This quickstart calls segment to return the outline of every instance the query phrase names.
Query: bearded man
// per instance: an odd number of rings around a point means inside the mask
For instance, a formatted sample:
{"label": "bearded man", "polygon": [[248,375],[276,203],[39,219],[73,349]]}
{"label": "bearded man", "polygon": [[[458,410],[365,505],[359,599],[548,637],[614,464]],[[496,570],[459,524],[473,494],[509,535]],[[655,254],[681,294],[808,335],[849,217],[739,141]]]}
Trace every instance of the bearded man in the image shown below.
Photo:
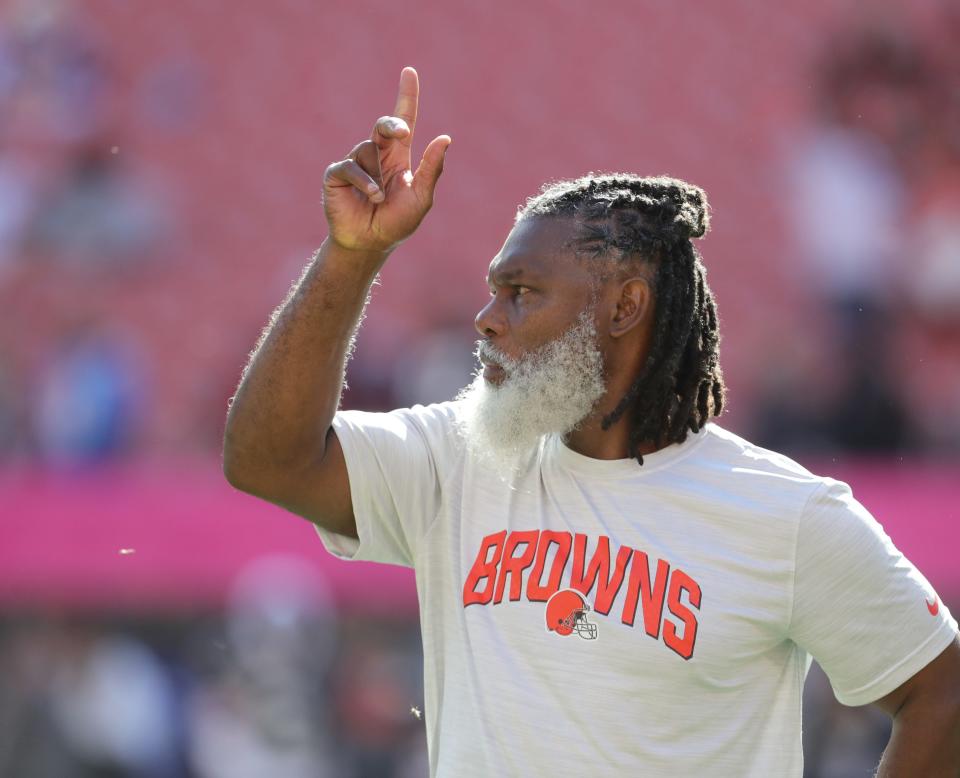
{"label": "bearded man", "polygon": [[527,202],[488,272],[491,300],[476,318],[482,373],[454,402],[383,413],[337,412],[346,362],[370,286],[391,251],[415,230],[430,208],[450,137],[434,138],[414,173],[409,156],[419,101],[416,72],[404,69],[395,114],[377,121],[371,137],[326,171],[323,202],[331,233],[269,325],[248,364],[229,412],[223,464],[229,482],[312,521],[334,555],[412,566],[416,570],[425,657],[425,715],[432,776],[801,776],[801,687],[812,656],[822,664],[841,703],[875,703],[894,717],[893,735],[880,769],[882,775],[956,775],[960,769],[960,651],[956,623],[921,574],[900,553],[844,484],[814,475],[785,457],[757,447],[710,422],[724,403],[715,305],[694,240],[709,227],[703,190],[675,179],[617,175],[592,176],[551,185]]}

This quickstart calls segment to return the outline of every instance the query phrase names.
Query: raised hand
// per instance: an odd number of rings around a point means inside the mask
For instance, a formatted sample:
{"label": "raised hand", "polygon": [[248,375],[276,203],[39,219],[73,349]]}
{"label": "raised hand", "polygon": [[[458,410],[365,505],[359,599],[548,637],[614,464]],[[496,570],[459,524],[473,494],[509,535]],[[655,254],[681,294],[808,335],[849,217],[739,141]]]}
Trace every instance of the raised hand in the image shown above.
{"label": "raised hand", "polygon": [[429,143],[415,172],[411,165],[411,148],[417,116],[419,96],[418,76],[413,68],[407,67],[402,70],[397,100],[393,115],[380,117],[375,124],[370,139],[357,144],[346,159],[328,166],[324,178],[324,207],[332,240],[346,249],[385,251],[390,250],[414,232],[432,205],[435,187],[442,170],[444,157],[451,140],[447,135],[438,136]]}

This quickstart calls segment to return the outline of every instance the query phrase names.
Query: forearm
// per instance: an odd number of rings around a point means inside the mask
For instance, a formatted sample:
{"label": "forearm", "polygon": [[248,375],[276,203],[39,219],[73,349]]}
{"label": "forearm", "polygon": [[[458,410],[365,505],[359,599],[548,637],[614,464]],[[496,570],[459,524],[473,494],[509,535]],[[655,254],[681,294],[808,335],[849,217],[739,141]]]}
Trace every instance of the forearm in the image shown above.
{"label": "forearm", "polygon": [[235,486],[278,469],[295,469],[322,458],[328,430],[339,402],[348,352],[372,282],[388,254],[348,250],[328,239],[321,247],[283,304],[276,310],[248,362],[228,413],[224,443],[224,471]]}

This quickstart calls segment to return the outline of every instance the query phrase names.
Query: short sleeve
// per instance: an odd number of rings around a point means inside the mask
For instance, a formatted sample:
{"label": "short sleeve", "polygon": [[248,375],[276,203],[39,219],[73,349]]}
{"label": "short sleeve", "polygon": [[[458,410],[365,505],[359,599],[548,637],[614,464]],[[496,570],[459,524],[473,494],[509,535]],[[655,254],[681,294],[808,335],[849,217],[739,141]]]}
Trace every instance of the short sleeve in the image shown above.
{"label": "short sleeve", "polygon": [[818,661],[829,678],[837,699],[845,705],[861,705],[877,700],[897,688],[944,651],[957,634],[957,623],[922,574],[900,553],[878,523],[852,495],[848,485],[828,479],[809,499],[799,524],[796,551],[795,584],[790,637]]}
{"label": "short sleeve", "polygon": [[317,531],[327,550],[340,558],[413,566],[419,541],[441,506],[443,480],[456,456],[456,435],[451,404],[438,404],[382,413],[343,411],[336,414],[332,425],[342,448],[347,468],[358,539],[349,538],[317,527]]}

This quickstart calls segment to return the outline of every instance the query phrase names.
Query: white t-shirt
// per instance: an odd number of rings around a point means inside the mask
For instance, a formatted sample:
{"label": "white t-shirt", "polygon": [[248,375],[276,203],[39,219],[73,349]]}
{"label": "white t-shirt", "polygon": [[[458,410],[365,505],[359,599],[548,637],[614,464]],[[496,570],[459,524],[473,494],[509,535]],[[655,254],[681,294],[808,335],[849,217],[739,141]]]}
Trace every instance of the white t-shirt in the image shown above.
{"label": "white t-shirt", "polygon": [[[822,664],[840,701],[851,706],[872,702],[896,688],[942,652],[956,636],[957,624],[923,576],[903,557],[845,484],[812,474],[786,457],[761,449],[712,423],[688,440],[636,460],[597,460],[579,455],[555,437],[545,438],[520,476],[509,486],[467,454],[454,427],[456,402],[386,413],[340,412],[333,423],[346,458],[359,541],[320,530],[324,545],[337,556],[411,566],[415,569],[425,657],[425,714],[431,774],[443,778],[506,776],[801,776],[801,690],[812,656]],[[570,609],[578,599],[589,607]]]}

